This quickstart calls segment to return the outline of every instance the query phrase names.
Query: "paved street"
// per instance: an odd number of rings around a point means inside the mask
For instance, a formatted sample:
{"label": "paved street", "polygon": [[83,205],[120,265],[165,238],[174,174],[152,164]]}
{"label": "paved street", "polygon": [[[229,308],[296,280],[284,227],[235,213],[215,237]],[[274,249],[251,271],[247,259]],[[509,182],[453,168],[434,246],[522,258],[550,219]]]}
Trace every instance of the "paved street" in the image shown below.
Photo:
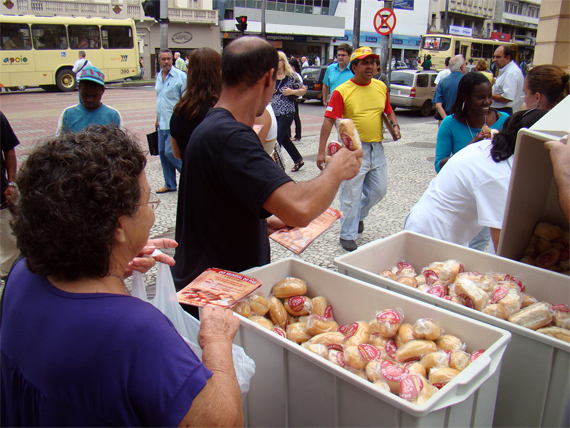
{"label": "paved street", "polygon": [[[389,174],[388,194],[381,203],[374,207],[365,222],[365,231],[358,237],[357,244],[361,245],[395,233],[402,230],[405,217],[423,192],[435,174],[433,163],[437,130],[436,121],[432,118],[423,118],[413,112],[396,110],[403,138],[394,143],[389,136],[385,140],[385,150],[388,162]],[[77,103],[79,93],[49,93],[41,91],[27,91],[16,93],[4,93],[0,95],[0,108],[8,118],[21,143],[16,151],[20,163],[37,142],[55,133],[59,115],[64,108]],[[102,101],[121,112],[127,129],[140,137],[141,147],[146,147],[146,134],[154,130],[155,114],[155,94],[152,88],[140,87],[136,88],[108,88]],[[301,118],[303,126],[303,138],[297,145],[305,160],[305,166],[298,172],[289,174],[297,181],[311,180],[320,173],[315,164],[318,145],[318,137],[325,107],[317,103],[307,102],[301,106]],[[334,258],[345,253],[338,243],[339,223],[320,236],[299,258],[326,268],[334,269]],[[172,238],[174,233],[177,192],[160,195],[162,202],[156,213],[156,220],[151,232],[151,237],[167,236]],[[151,188],[155,189],[163,185],[162,172],[158,158],[148,156],[147,173]],[[272,242],[272,260],[296,256],[279,245]],[[292,161],[283,150],[288,172],[292,166]],[[152,284],[154,276],[152,270],[147,276],[147,284]],[[331,205],[338,209],[338,199]],[[330,137],[336,139],[334,130]]]}

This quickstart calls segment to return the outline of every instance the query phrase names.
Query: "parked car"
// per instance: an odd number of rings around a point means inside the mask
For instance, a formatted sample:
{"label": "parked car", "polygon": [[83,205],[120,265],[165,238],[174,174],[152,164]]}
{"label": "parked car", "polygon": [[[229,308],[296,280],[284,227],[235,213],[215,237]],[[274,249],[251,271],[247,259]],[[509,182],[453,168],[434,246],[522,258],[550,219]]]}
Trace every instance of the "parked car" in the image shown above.
{"label": "parked car", "polygon": [[437,71],[433,70],[418,71],[414,70],[399,70],[391,72],[390,99],[390,103],[392,107],[398,107],[419,110],[421,115],[425,117],[431,114],[435,107],[432,101],[435,93],[435,80],[437,76]]}
{"label": "parked car", "polygon": [[322,87],[325,74],[328,66],[326,65],[324,66],[313,66],[303,67],[301,70],[301,74],[303,78],[303,84],[307,87],[307,91],[301,99],[301,101],[309,100],[313,99],[322,101],[323,96],[322,91]]}
{"label": "parked car", "polygon": [[409,66],[403,61],[392,61],[391,64],[391,68],[392,70],[409,69]]}

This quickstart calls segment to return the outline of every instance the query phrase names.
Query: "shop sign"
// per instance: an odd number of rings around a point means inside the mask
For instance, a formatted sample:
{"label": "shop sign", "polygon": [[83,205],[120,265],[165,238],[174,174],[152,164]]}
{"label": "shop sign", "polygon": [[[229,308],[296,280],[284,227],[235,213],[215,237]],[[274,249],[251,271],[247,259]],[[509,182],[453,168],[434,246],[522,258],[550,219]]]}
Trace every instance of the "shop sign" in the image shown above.
{"label": "shop sign", "polygon": [[171,39],[174,43],[181,44],[183,44],[188,42],[193,39],[191,38],[193,37],[191,33],[185,31],[183,32],[179,32],[173,35]]}
{"label": "shop sign", "polygon": [[377,37],[365,37],[365,41],[368,42],[375,42],[373,43],[377,42]]}
{"label": "shop sign", "polygon": [[473,35],[473,29],[468,27],[463,27],[451,25],[449,27],[449,34],[457,35],[459,36],[472,37]]}
{"label": "shop sign", "polygon": [[395,9],[409,10],[413,10],[414,8],[414,0],[394,0],[393,7]]}
{"label": "shop sign", "polygon": [[492,32],[491,35],[491,39],[508,42],[509,41],[511,40],[511,35],[506,33]]}
{"label": "shop sign", "polygon": [[392,44],[403,44],[403,40],[401,39],[393,39],[392,42]]}
{"label": "shop sign", "polygon": [[348,36],[345,36],[341,37],[336,37],[336,40],[339,41],[348,41]]}

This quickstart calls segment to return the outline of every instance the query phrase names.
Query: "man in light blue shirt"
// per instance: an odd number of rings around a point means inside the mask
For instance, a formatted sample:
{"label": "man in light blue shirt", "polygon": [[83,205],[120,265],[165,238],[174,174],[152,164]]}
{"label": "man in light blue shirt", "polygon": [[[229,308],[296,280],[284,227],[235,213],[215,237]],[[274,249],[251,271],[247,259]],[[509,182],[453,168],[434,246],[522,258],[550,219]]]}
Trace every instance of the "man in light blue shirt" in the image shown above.
{"label": "man in light blue shirt", "polygon": [[352,48],[348,44],[344,43],[337,48],[337,63],[332,64],[327,68],[323,82],[323,105],[327,106],[329,99],[336,87],[345,82],[354,76],[349,66],[350,58],[352,52]]}
{"label": "man in light blue shirt", "polygon": [[158,193],[163,193],[176,191],[176,170],[181,171],[182,162],[173,155],[170,137],[170,120],[174,109],[186,87],[187,74],[173,66],[173,59],[172,52],[168,49],[160,50],[158,59],[161,70],[156,76],[155,90],[157,94],[157,117],[155,126],[158,131],[158,135],[159,155],[165,181],[165,185],[155,191]]}

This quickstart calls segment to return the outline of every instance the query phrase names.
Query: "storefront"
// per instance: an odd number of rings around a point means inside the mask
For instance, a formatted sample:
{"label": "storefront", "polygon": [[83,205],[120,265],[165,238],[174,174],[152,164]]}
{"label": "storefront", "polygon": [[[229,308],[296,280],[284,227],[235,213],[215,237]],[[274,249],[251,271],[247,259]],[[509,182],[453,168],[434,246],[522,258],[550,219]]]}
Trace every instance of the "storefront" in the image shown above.
{"label": "storefront", "polygon": [[[392,57],[398,60],[405,61],[406,58],[418,57],[421,37],[394,34],[392,37]],[[368,46],[372,48],[374,52],[379,53],[382,37],[379,33],[360,32],[360,46]],[[353,34],[351,30],[345,30],[345,36],[333,38],[333,44],[335,47],[343,43],[347,43],[352,46],[352,40]]]}

